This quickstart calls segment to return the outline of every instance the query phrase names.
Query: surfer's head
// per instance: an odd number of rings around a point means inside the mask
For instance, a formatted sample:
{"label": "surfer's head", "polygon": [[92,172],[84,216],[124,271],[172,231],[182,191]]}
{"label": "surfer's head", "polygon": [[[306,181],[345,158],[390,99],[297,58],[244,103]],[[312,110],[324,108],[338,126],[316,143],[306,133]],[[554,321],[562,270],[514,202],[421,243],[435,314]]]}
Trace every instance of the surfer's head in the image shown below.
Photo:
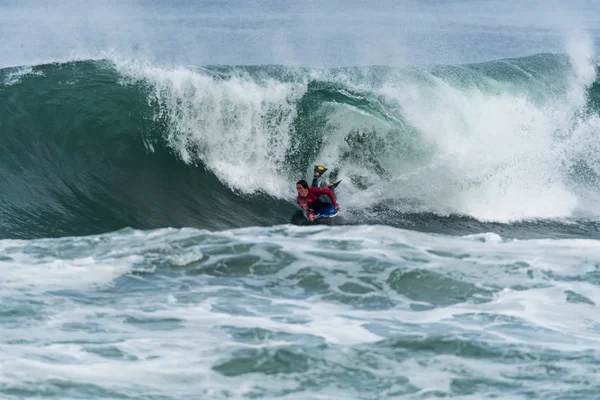
{"label": "surfer's head", "polygon": [[296,184],[297,192],[300,197],[306,197],[308,194],[308,183],[304,180],[299,180]]}

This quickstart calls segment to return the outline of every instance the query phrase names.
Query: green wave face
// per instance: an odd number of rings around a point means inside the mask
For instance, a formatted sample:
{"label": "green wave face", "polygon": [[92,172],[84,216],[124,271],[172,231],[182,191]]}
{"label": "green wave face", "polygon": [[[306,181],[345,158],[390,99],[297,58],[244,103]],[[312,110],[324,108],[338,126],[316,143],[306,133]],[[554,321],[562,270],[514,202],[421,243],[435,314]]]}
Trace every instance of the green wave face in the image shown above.
{"label": "green wave face", "polygon": [[270,66],[224,66],[168,69],[103,61],[84,61],[0,70],[0,135],[0,180],[6,189],[0,193],[2,237],[28,237],[78,235],[130,227],[194,226],[211,229],[287,223],[294,212],[294,181],[310,177],[314,163],[325,164],[330,171],[326,179],[343,179],[337,194],[350,223],[374,222],[422,227],[451,216],[473,223],[512,223],[534,219],[548,220],[595,215],[600,160],[596,142],[600,95],[593,65],[582,65],[567,56],[544,54],[529,57],[463,66],[337,68],[324,70]]}

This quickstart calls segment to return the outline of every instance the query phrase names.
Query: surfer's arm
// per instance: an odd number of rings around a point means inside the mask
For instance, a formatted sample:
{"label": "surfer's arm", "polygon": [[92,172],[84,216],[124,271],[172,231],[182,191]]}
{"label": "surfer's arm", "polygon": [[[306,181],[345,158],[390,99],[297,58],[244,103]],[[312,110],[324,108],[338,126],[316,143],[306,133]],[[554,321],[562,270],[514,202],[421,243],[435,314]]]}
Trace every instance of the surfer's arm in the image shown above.
{"label": "surfer's arm", "polygon": [[314,213],[312,209],[308,207],[308,201],[304,198],[298,198],[297,201],[298,205],[305,211],[307,216],[310,221],[314,221]]}
{"label": "surfer's arm", "polygon": [[317,188],[311,188],[309,189],[312,193],[317,195],[317,197],[321,195],[327,195],[330,199],[332,203],[336,210],[340,208],[339,207],[336,201],[335,195],[331,189],[325,188],[315,187]]}

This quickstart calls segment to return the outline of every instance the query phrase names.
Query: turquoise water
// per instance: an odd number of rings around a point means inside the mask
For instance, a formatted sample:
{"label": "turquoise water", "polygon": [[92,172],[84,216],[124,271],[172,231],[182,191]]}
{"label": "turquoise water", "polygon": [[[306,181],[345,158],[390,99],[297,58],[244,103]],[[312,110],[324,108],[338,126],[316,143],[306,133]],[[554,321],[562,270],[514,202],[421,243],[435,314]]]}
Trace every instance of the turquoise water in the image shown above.
{"label": "turquoise water", "polygon": [[[0,376],[0,397],[8,399],[214,399],[237,398],[323,399],[328,398],[595,399],[598,392],[600,221],[599,92],[597,76],[597,5],[582,0],[570,3],[437,1],[426,5],[408,2],[177,2],[7,2],[0,4]],[[310,176],[314,163],[329,167],[325,180],[343,179],[336,193],[343,212],[333,225],[309,225],[295,205],[294,181]]]}

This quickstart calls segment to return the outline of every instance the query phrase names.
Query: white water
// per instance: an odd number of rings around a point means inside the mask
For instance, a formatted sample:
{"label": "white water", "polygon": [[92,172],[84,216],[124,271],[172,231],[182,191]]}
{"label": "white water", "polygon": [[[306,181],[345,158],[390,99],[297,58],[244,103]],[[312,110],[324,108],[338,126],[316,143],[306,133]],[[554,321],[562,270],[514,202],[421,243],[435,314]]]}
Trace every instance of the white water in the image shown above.
{"label": "white water", "polygon": [[[587,100],[586,91],[596,78],[592,40],[584,35],[566,43],[571,67],[555,78],[530,76],[527,82],[503,82],[480,76],[486,87],[462,86],[434,75],[411,76],[408,71],[392,75],[387,81],[371,83],[353,78],[344,72],[314,70],[304,76],[291,68],[297,83],[283,83],[275,77],[256,79],[242,71],[230,78],[217,79],[205,72],[181,68],[167,69],[122,63],[117,66],[124,75],[149,82],[154,91],[151,101],[162,110],[157,117],[170,119],[168,141],[185,163],[193,164],[200,161],[228,186],[245,194],[262,191],[279,198],[292,198],[294,181],[310,171],[294,171],[286,162],[286,155],[299,152],[292,145],[292,136],[307,132],[296,132],[297,103],[306,92],[309,80],[322,80],[341,83],[370,97],[372,101],[382,100],[391,115],[405,119],[395,124],[348,105],[332,103],[311,106],[312,113],[327,112],[327,126],[321,132],[326,141],[322,151],[309,164],[322,163],[331,168],[339,166],[342,181],[338,194],[346,209],[359,210],[381,202],[394,205],[402,211],[469,215],[483,221],[511,222],[520,220],[564,218],[597,214],[598,191],[575,183],[570,174],[572,165],[582,159],[596,167],[600,158],[589,149],[597,149],[598,117],[582,115]],[[349,149],[346,139],[355,130],[374,133],[383,146],[373,156],[388,174],[382,177],[364,157],[342,158]],[[365,190],[352,185],[355,175],[368,180],[369,188]],[[398,129],[398,123],[414,129],[416,138]],[[524,73],[517,61],[512,61],[516,76]],[[543,65],[536,74],[545,73]]]}
{"label": "white water", "polygon": [[[121,231],[98,236],[28,241],[0,241],[0,398],[125,398],[391,398],[594,398],[600,391],[597,376],[600,332],[598,276],[599,242],[594,240],[509,240],[492,233],[457,238],[375,226],[324,228],[279,226],[212,233],[194,230]],[[334,168],[346,148],[344,139],[350,128],[373,129],[388,145],[378,161],[390,172],[391,181],[378,181],[381,177],[362,161],[341,163],[343,184],[337,192],[345,210],[360,209],[380,200],[406,211],[456,212],[496,221],[600,214],[597,185],[572,181],[567,168],[579,158],[600,175],[599,118],[580,115],[586,88],[595,79],[593,65],[599,41],[589,33],[573,33],[573,26],[592,32],[598,28],[598,4],[586,0],[558,1],[330,2],[166,2],[10,1],[0,3],[0,67],[25,66],[4,83],[14,83],[32,66],[47,62],[108,58],[127,78],[148,80],[171,123],[168,141],[186,163],[204,162],[224,183],[243,193],[263,192],[292,200],[294,174],[310,172],[285,169],[284,156],[293,138],[294,102],[304,94],[308,79],[326,79],[385,99],[392,115],[404,117],[419,133],[407,141],[386,136],[394,126],[338,104],[327,122],[328,143],[315,161]],[[491,81],[494,90],[465,89],[429,75],[421,84],[406,78],[377,84],[353,81],[342,73],[313,73],[294,85],[273,79],[256,82],[245,75],[219,82],[197,71],[201,65],[277,64],[328,68],[343,65],[407,65],[464,63],[530,55],[545,52],[565,52],[574,66],[564,77],[565,91],[541,101],[523,90]],[[361,192],[351,183],[354,174],[368,178],[372,186]]]}
{"label": "white water", "polygon": [[[361,398],[369,392],[367,382],[378,382],[378,393],[391,395],[395,390],[434,391],[457,394],[456,385],[463,379],[477,379],[518,385],[504,391],[508,397],[521,385],[521,391],[587,390],[594,386],[576,382],[593,382],[600,341],[600,318],[596,312],[600,291],[593,281],[600,253],[598,240],[506,240],[495,234],[452,237],[370,226],[329,228],[280,226],[265,229],[251,228],[215,233],[193,230],[124,231],[93,237],[26,241],[1,241],[2,304],[5,310],[0,327],[0,390],[25,390],[59,398],[141,396],[236,398],[258,392],[269,398],[288,390],[292,398],[328,396],[330,387],[316,384],[331,375],[333,387],[354,376],[363,377],[340,392],[349,398]],[[496,353],[474,357],[457,349],[432,354],[407,346],[405,355],[395,355],[403,346],[386,349],[385,340],[419,343],[424,340],[454,340],[475,343]],[[318,360],[295,373],[264,374],[261,370],[278,351],[306,354]],[[219,372],[228,361],[249,374],[229,375]],[[520,350],[523,355],[506,363],[502,356]],[[554,368],[555,376],[534,373],[542,368]],[[482,386],[480,393],[499,393],[492,386]],[[263,354],[249,364],[244,361],[250,354]],[[574,361],[586,353],[588,360]]]}
{"label": "white water", "polygon": [[201,73],[182,68],[171,70],[147,67],[141,68],[126,64],[119,67],[125,75],[147,80],[152,86],[154,91],[151,101],[161,109],[156,119],[167,118],[169,122],[168,143],[185,163],[192,164],[201,161],[225,184],[246,194],[262,191],[280,197],[290,193],[289,182],[286,175],[285,157],[290,145],[290,136],[294,134],[292,124],[296,117],[296,103],[306,91],[304,84],[284,83],[269,79],[264,82],[257,82],[244,75],[225,80],[219,80]]}

